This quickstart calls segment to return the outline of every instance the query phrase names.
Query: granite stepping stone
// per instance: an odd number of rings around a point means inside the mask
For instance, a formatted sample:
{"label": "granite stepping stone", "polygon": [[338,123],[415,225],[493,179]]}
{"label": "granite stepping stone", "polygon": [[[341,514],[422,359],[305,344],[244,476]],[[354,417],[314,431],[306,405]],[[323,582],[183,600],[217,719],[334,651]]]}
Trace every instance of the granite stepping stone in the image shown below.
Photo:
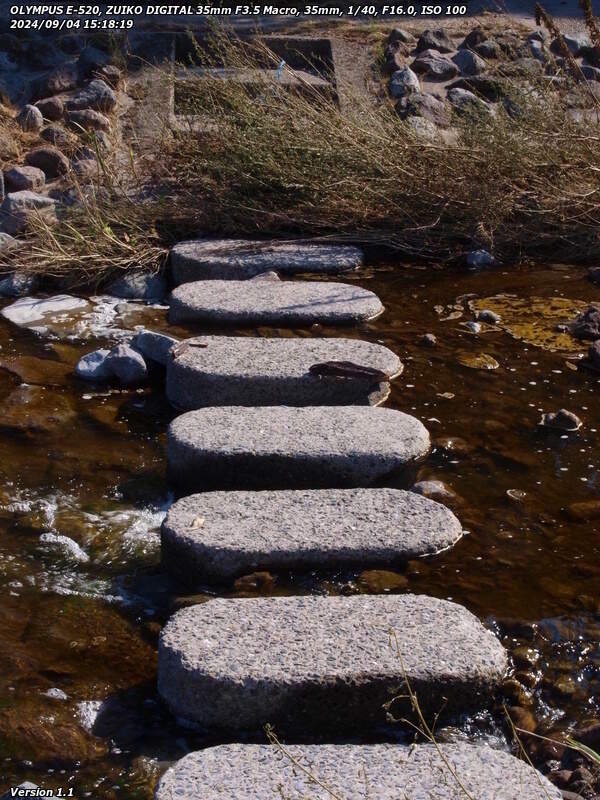
{"label": "granite stepping stone", "polygon": [[561,800],[562,793],[530,765],[506,752],[484,745],[454,744],[404,746],[393,744],[358,745],[284,745],[283,750],[273,745],[231,744],[208,748],[185,756],[165,773],[158,784],[154,800],[274,800],[278,798],[321,800],[364,800],[369,797],[378,800],[465,800],[469,797],[481,800]]}
{"label": "granite stepping stone", "polygon": [[439,503],[407,491],[388,488],[369,489],[360,488],[326,490],[209,492],[185,497],[172,506],[162,526],[162,561],[168,572],[192,586],[204,582],[231,580],[241,574],[264,569],[269,570],[359,567],[384,565],[438,552],[455,544],[462,535],[462,525],[451,511]]}
{"label": "granite stepping stone", "polygon": [[331,282],[307,282],[233,281],[198,281],[181,285],[171,293],[169,319],[172,324],[205,323],[230,325],[311,325],[315,323],[332,324],[355,324],[376,318],[385,310],[378,297],[373,293],[356,285]]}
{"label": "granite stepping stone", "polygon": [[227,406],[190,411],[176,418],[169,427],[167,442],[167,466],[169,478],[175,484],[188,490],[215,489],[292,488],[326,488],[368,486],[429,452],[430,437],[423,424],[413,417],[396,410],[370,407],[253,407]]}
{"label": "granite stepping stone", "polygon": [[166,388],[169,400],[175,407],[187,410],[208,406],[231,405],[255,406],[264,405],[376,405],[384,401],[389,393],[389,380],[402,373],[402,363],[393,352],[383,346],[364,341],[347,339],[270,338],[210,336],[185,340],[176,349],[173,358],[168,359]]}
{"label": "granite stepping stone", "polygon": [[251,278],[258,274],[272,270],[289,275],[305,272],[335,274],[355,269],[363,264],[363,253],[358,247],[318,244],[306,244],[273,240],[261,241],[221,239],[201,239],[179,243],[171,249],[171,268],[175,285],[198,280],[242,280]]}
{"label": "granite stepping stone", "polygon": [[279,731],[320,731],[331,728],[364,732],[368,727],[386,722],[385,704],[394,698],[394,717],[405,714],[406,679],[417,696],[424,714],[467,712],[485,706],[507,670],[507,654],[499,640],[462,606],[429,596],[398,595],[312,596],[245,599],[216,599],[178,611],[161,632],[158,657],[158,691],[175,716],[203,727],[230,731],[259,729],[269,722]]}

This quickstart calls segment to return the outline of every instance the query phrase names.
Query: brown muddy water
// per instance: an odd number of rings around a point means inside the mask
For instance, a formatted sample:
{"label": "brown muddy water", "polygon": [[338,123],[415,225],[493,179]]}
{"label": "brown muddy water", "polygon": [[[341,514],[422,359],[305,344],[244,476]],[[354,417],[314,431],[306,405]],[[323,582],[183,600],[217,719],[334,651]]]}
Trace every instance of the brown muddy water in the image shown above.
{"label": "brown muddy water", "polygon": [[[483,739],[498,747],[507,747],[501,704],[521,707],[519,720],[549,736],[600,716],[600,505],[574,517],[569,505],[599,500],[600,376],[573,368],[587,348],[554,328],[600,294],[575,268],[515,269],[464,274],[426,268],[378,268],[363,271],[355,280],[380,294],[387,312],[373,323],[342,333],[381,342],[401,355],[406,370],[395,382],[388,404],[420,417],[432,434],[434,450],[418,471],[418,478],[443,481],[457,496],[450,502],[468,532],[453,550],[382,573],[336,573],[286,574],[221,590],[225,594],[385,591],[425,593],[464,604],[495,630],[515,656],[516,677],[485,713],[459,721],[439,737]],[[186,598],[160,571],[158,530],[171,497],[164,480],[164,435],[172,413],[165,400],[160,373],[146,390],[127,392],[100,390],[73,379],[71,369],[79,356],[113,339],[111,330],[81,338],[69,318],[47,336],[0,323],[0,359],[14,371],[0,370],[2,412],[0,443],[0,790],[27,779],[47,788],[73,788],[75,797],[127,800],[150,797],[157,774],[189,750],[216,742],[210,736],[179,727],[161,706],[155,691],[157,637],[164,620]],[[566,407],[584,421],[576,435],[545,434],[537,427],[542,413]],[[463,325],[474,317],[466,303],[498,310],[511,332],[489,325],[476,335]],[[129,308],[127,324],[166,329],[166,310]],[[439,344],[430,350],[418,343],[424,332],[435,333]],[[293,331],[297,335],[340,335],[339,329]],[[260,329],[248,335],[289,335],[290,331]],[[381,737],[401,735],[393,727]],[[32,386],[16,390],[21,379]]]}

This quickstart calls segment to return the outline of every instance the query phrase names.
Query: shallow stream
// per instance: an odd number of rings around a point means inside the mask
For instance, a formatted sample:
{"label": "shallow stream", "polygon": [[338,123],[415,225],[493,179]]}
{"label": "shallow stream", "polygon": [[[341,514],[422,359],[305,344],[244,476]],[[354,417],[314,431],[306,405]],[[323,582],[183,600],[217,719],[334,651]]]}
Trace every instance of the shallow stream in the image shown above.
{"label": "shallow stream", "polygon": [[[382,572],[259,576],[222,589],[224,594],[385,591],[426,593],[464,604],[497,632],[514,655],[519,684],[512,680],[491,711],[461,722],[440,737],[472,737],[505,747],[501,702],[520,708],[520,721],[547,736],[600,716],[600,375],[577,369],[578,357],[588,348],[555,328],[600,295],[581,270],[558,266],[463,273],[417,267],[367,269],[355,279],[381,296],[387,312],[361,329],[293,331],[294,335],[360,335],[396,350],[406,365],[387,404],[418,416],[430,430],[435,448],[418,470],[418,479],[443,481],[455,496],[448,501],[468,532],[452,550]],[[157,636],[166,617],[189,599],[160,572],[159,527],[172,497],[164,480],[164,436],[171,415],[159,373],[148,388],[136,391],[99,390],[74,379],[71,369],[81,355],[114,339],[116,323],[88,328],[69,316],[41,335],[0,321],[0,372],[0,652],[0,790],[28,779],[46,788],[73,787],[75,797],[127,800],[151,797],[154,780],[170,761],[213,740],[176,725],[160,704],[155,691]],[[541,413],[565,407],[584,422],[580,432],[563,436],[539,429]],[[143,325],[167,330],[166,309],[126,306],[120,327]],[[465,326],[476,307],[498,311],[502,322],[474,333]],[[290,331],[265,329],[242,332],[249,335],[290,335]],[[425,347],[419,340],[424,333],[436,334],[437,347]]]}

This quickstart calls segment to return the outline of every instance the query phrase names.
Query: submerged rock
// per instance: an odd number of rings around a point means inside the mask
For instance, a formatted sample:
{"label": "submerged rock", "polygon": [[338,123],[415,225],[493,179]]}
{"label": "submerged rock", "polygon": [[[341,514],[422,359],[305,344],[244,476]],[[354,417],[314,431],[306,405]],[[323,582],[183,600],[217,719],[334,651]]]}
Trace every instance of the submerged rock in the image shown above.
{"label": "submerged rock", "polygon": [[582,421],[573,413],[563,408],[556,412],[549,412],[544,414],[540,423],[541,426],[548,428],[569,432],[577,431],[582,425]]}
{"label": "submerged rock", "polygon": [[484,309],[477,312],[476,317],[478,321],[488,323],[494,325],[500,322],[500,316],[496,313],[488,309]]}
{"label": "submerged rock", "polygon": [[81,548],[79,544],[72,539],[66,536],[56,534],[51,532],[47,532],[40,535],[40,541],[42,544],[53,545],[60,549],[66,557],[72,560],[80,562],[89,562],[89,555]]}
{"label": "submerged rock", "polygon": [[478,249],[480,250],[470,251],[466,256],[466,261],[468,267],[475,268],[490,267],[496,263],[496,259],[487,251],[483,249]]}
{"label": "submerged rock", "polygon": [[22,385],[13,391],[4,401],[3,413],[0,419],[0,428],[17,433],[34,433],[53,432],[59,426],[76,418],[76,413],[68,398],[64,395],[39,386]]}
{"label": "submerged rock", "polygon": [[584,340],[596,340],[600,338],[600,307],[597,305],[590,305],[585,311],[578,315],[574,321],[570,323],[570,328],[571,332],[576,338]]}

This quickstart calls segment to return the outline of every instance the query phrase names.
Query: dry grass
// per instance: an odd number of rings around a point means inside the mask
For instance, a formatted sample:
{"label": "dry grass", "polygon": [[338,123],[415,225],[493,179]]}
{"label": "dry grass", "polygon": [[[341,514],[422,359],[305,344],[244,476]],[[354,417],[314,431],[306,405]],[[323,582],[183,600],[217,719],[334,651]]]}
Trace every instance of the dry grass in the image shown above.
{"label": "dry grass", "polygon": [[[390,246],[404,256],[448,262],[479,246],[491,250],[506,263],[535,258],[595,262],[600,255],[600,130],[598,126],[598,101],[587,82],[578,82],[573,75],[560,75],[564,82],[557,88],[540,78],[527,89],[515,79],[498,76],[510,101],[509,110],[500,102],[494,115],[483,113],[455,116],[455,137],[426,139],[398,117],[391,101],[356,95],[343,109],[306,83],[289,92],[275,81],[258,88],[240,82],[220,80],[190,72],[185,95],[188,111],[207,122],[203,130],[169,131],[167,118],[156,151],[143,153],[132,169],[137,181],[136,191],[120,189],[109,164],[102,164],[103,190],[84,193],[86,201],[68,211],[65,222],[55,230],[39,225],[29,236],[25,249],[19,252],[18,265],[24,269],[55,274],[74,271],[99,280],[112,272],[139,267],[156,269],[163,263],[168,245],[197,231],[228,235],[273,235],[347,240]],[[250,47],[232,39],[219,39],[205,61],[220,60],[237,69],[279,65],[279,59],[260,44]],[[7,270],[17,263],[17,257],[8,255],[0,266]],[[586,122],[573,119],[573,106],[579,107]]]}

